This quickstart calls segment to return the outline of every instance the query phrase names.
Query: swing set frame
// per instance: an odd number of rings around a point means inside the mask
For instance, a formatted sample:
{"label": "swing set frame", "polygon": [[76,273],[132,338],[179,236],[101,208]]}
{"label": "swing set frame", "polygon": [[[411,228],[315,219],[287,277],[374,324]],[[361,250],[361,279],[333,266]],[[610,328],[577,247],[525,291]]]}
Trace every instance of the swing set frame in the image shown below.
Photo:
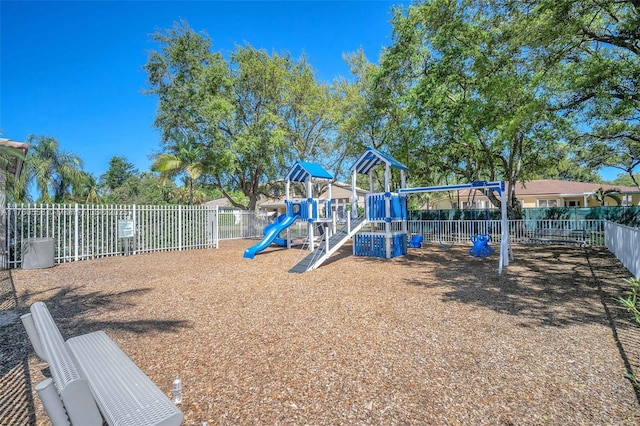
{"label": "swing set frame", "polygon": [[438,186],[411,188],[404,188],[396,190],[400,194],[422,193],[433,192],[445,192],[469,189],[490,190],[495,190],[500,195],[501,203],[501,233],[498,272],[502,273],[503,267],[508,266],[510,254],[510,245],[508,227],[507,204],[507,196],[505,182],[501,181],[490,182],[486,181],[475,181],[468,184],[462,184]]}

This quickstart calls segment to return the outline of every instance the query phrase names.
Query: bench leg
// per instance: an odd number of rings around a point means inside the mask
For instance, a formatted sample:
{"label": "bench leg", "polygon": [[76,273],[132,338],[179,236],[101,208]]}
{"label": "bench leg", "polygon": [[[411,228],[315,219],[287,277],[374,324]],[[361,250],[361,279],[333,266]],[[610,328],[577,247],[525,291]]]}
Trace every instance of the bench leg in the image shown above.
{"label": "bench leg", "polygon": [[36,385],[35,389],[53,426],[69,426],[70,423],[63,405],[52,379],[48,378]]}

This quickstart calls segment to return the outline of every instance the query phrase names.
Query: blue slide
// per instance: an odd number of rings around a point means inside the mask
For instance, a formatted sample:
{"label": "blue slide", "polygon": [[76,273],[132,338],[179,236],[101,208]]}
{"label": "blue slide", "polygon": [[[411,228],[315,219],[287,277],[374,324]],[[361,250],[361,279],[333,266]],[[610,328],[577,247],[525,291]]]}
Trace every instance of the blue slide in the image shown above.
{"label": "blue slide", "polygon": [[286,241],[278,236],[285,229],[293,224],[300,216],[290,216],[283,214],[277,218],[276,222],[268,225],[263,229],[264,237],[259,243],[245,250],[244,254],[244,258],[253,259],[255,254],[263,250],[273,243],[275,243],[281,246],[286,246]]}

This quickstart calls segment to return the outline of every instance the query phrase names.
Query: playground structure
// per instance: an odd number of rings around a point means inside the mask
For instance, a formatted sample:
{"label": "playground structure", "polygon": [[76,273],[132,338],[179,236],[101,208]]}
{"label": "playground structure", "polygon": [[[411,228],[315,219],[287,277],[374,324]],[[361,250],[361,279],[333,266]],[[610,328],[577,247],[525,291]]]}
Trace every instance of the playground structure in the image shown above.
{"label": "playground structure", "polygon": [[[245,258],[253,259],[256,254],[268,247],[273,243],[282,247],[291,248],[290,226],[298,220],[307,221],[307,237],[309,250],[313,251],[315,247],[314,243],[315,235],[314,229],[317,224],[327,225],[333,222],[331,191],[331,181],[334,177],[320,165],[313,163],[297,161],[288,172],[285,181],[285,199],[286,213],[278,217],[274,223],[265,227],[263,233],[263,239],[255,245],[245,250],[244,254]],[[328,186],[327,199],[313,198],[313,184],[319,181],[326,181]],[[306,199],[290,199],[292,182],[304,183],[306,190]],[[286,230],[287,234],[286,239],[280,238],[280,233]],[[330,232],[334,229],[335,223],[333,227],[325,226],[326,231]]]}
{"label": "playground structure", "polygon": [[[395,169],[400,171],[402,189],[406,185],[405,172],[409,169],[392,157],[374,148],[370,147],[358,158],[351,168],[352,176],[352,199],[354,203],[351,213],[356,214],[358,209],[356,193],[355,195],[357,175],[362,174],[369,176],[369,193],[366,197],[364,209],[364,215],[369,225],[369,230],[360,232],[355,235],[353,243],[353,254],[357,256],[391,258],[405,255],[407,251],[407,222],[406,195],[391,192],[391,170]],[[379,166],[384,166],[384,193],[374,193],[373,170]]]}
{"label": "playground structure", "polygon": [[[442,192],[468,189],[481,190],[495,190],[501,197],[501,229],[498,273],[509,264],[509,238],[507,217],[505,182],[493,182],[479,181],[466,184],[411,188],[406,188],[406,166],[387,154],[370,147],[351,166],[352,182],[351,215],[347,215],[346,223],[340,230],[336,230],[336,221],[332,211],[331,184],[332,176],[318,164],[297,161],[286,176],[286,213],[278,217],[276,223],[265,227],[263,240],[245,251],[244,258],[251,258],[273,243],[290,248],[289,228],[296,220],[305,220],[308,225],[308,248],[311,253],[290,269],[290,272],[302,273],[316,268],[341,247],[348,240],[353,239],[353,255],[358,256],[375,257],[387,259],[407,254],[407,246],[415,247],[415,236],[409,237],[407,230],[407,193]],[[494,250],[488,243],[491,239],[490,235],[479,234],[471,237],[472,248],[468,250],[471,256],[482,258],[489,256]],[[358,173],[369,176],[369,192],[366,196],[364,206],[358,205],[357,187],[356,183]],[[328,198],[324,199],[313,198],[313,181],[322,179],[328,182]],[[307,198],[290,200],[290,182],[305,183]],[[374,192],[374,168],[384,165],[384,192]],[[394,169],[400,171],[400,188],[391,191],[391,174]],[[314,229],[319,224],[323,225],[322,241],[316,247]],[[280,238],[278,234],[287,229],[287,239]],[[360,216],[358,211],[363,206],[364,215]]]}

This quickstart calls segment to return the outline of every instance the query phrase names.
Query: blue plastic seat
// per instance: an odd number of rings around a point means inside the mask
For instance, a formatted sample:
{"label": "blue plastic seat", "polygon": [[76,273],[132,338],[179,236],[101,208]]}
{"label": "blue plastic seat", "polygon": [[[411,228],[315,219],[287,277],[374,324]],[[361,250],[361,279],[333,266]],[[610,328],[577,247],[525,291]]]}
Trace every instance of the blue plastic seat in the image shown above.
{"label": "blue plastic seat", "polygon": [[422,247],[423,237],[422,235],[413,235],[410,240],[408,246],[411,248],[420,248]]}
{"label": "blue plastic seat", "polygon": [[488,244],[491,239],[489,235],[478,234],[469,238],[472,243],[473,243],[473,247],[470,248],[468,252],[471,256],[480,258],[484,258],[488,256],[495,250]]}

